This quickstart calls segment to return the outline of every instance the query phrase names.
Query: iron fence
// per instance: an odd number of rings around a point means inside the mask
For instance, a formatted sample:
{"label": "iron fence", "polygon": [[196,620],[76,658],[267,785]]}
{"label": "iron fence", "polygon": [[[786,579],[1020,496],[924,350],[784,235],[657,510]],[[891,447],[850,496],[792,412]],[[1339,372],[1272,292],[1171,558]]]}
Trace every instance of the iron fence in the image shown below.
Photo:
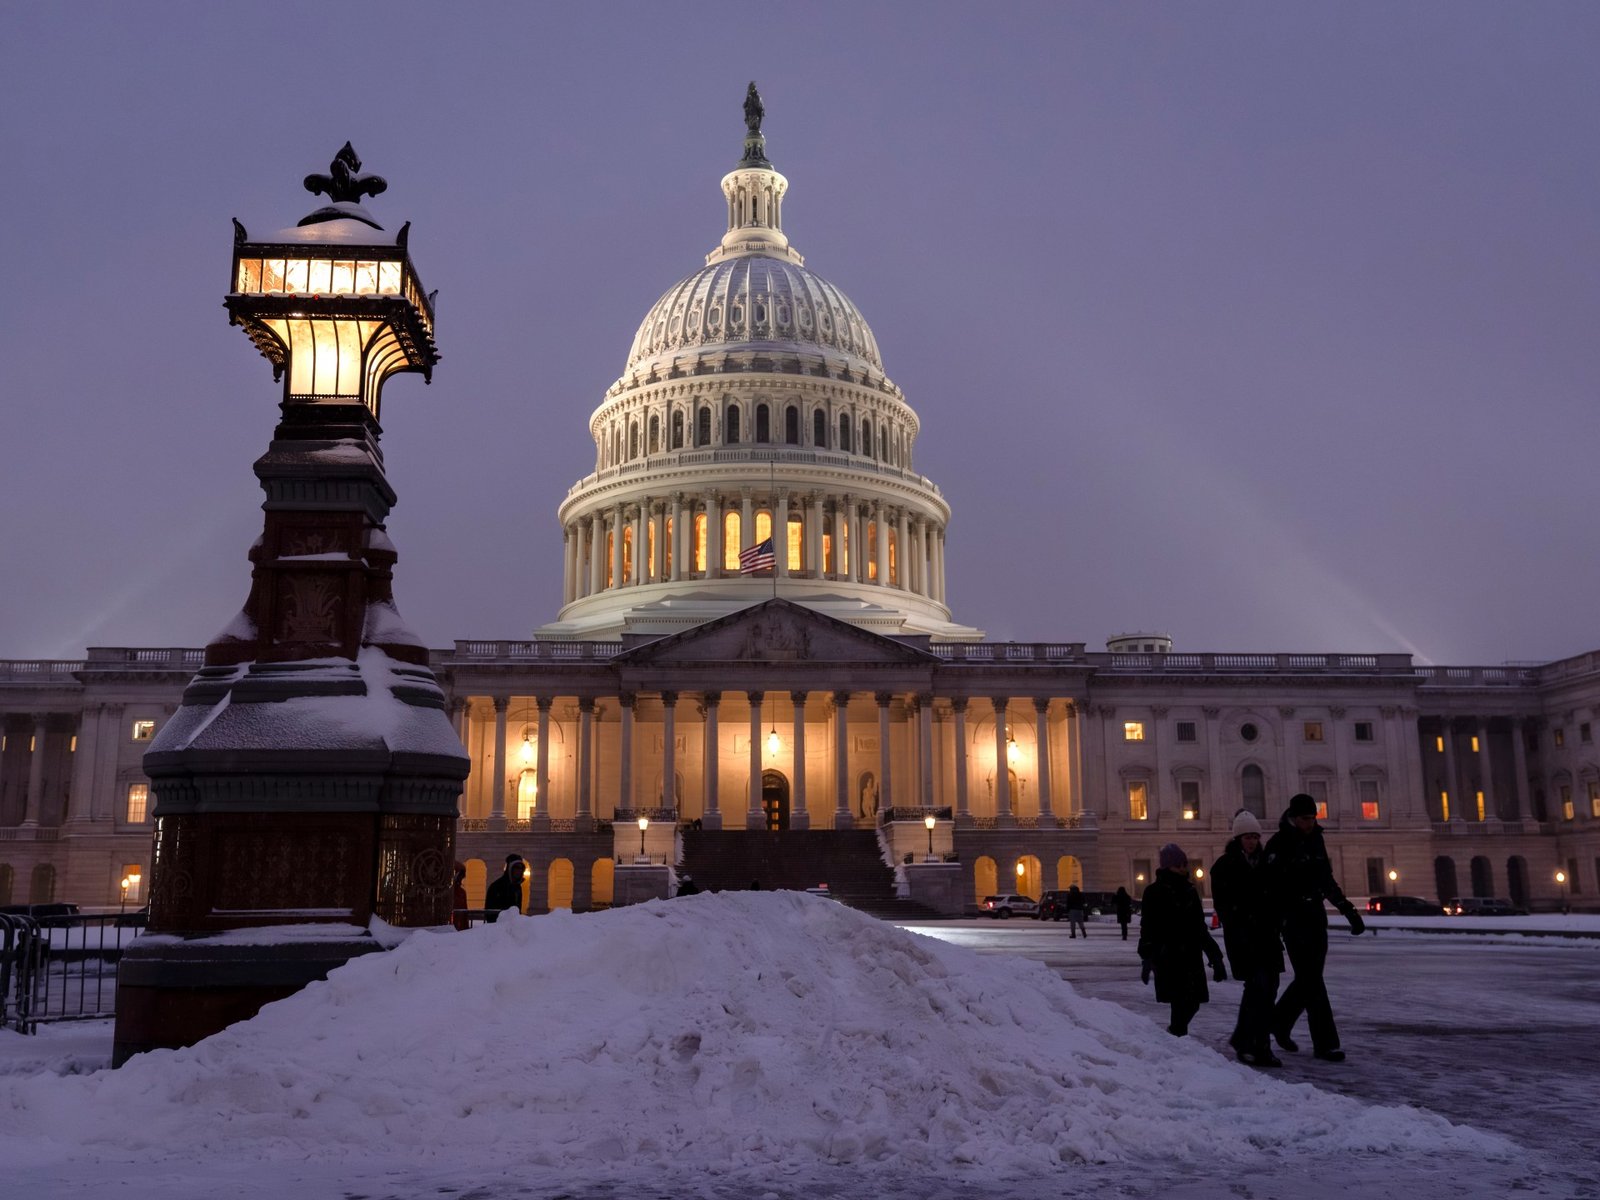
{"label": "iron fence", "polygon": [[125,946],[144,930],[144,912],[121,914],[77,914],[42,916],[0,913],[0,1027],[8,1026],[24,1034],[34,1034],[41,1023],[103,1018],[115,1015],[117,971]]}

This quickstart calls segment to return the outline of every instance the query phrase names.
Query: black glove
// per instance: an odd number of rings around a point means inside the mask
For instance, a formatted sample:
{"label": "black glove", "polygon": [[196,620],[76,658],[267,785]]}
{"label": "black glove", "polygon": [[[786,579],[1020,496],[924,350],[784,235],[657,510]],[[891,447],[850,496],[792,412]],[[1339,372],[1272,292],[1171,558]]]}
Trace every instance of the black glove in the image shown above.
{"label": "black glove", "polygon": [[1152,977],[1153,969],[1149,961],[1142,961],[1141,974],[1141,983],[1145,985],[1149,984]]}
{"label": "black glove", "polygon": [[1363,933],[1366,928],[1365,922],[1360,913],[1352,907],[1346,914],[1352,936],[1357,936]]}
{"label": "black glove", "polygon": [[1227,975],[1223,961],[1219,959],[1212,964],[1213,980],[1218,983],[1226,981]]}

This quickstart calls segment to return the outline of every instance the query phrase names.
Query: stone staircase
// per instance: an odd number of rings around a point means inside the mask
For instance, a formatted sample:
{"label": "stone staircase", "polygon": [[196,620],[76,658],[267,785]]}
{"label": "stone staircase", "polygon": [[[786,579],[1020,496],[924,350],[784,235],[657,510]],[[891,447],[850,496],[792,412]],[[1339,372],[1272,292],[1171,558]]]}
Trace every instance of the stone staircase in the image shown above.
{"label": "stone staircase", "polygon": [[896,898],[893,871],[883,863],[874,830],[809,830],[803,831],[731,830],[718,831],[686,829],[683,834],[684,857],[681,869],[689,874],[702,891],[748,891],[754,883],[767,890],[803,890],[825,884],[833,898],[870,915],[893,920],[937,919],[937,914],[924,906]]}

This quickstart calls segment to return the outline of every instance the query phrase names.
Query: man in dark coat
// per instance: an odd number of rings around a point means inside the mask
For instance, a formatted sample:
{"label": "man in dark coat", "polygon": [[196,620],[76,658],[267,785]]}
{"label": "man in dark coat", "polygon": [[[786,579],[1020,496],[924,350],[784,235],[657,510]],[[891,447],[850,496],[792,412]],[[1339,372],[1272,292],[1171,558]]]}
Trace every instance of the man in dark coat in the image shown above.
{"label": "man in dark coat", "polygon": [[1207,927],[1201,900],[1189,878],[1187,854],[1175,844],[1168,844],[1159,850],[1159,869],[1143,897],[1138,953],[1142,962],[1141,981],[1147,983],[1154,974],[1157,1001],[1171,1005],[1171,1021],[1167,1031],[1176,1036],[1186,1036],[1190,1021],[1209,996],[1203,960],[1209,960],[1217,983],[1227,979],[1222,955]]}
{"label": "man in dark coat", "polygon": [[520,855],[514,853],[506,856],[503,874],[489,885],[485,896],[486,922],[491,923],[496,922],[501,911],[514,910],[521,914],[522,882],[526,869],[526,863]]}
{"label": "man in dark coat", "polygon": [[1080,931],[1087,939],[1086,918],[1086,905],[1080,888],[1074,884],[1068,888],[1065,905],[1069,926],[1070,937],[1075,939]]}
{"label": "man in dark coat", "polygon": [[1122,940],[1127,940],[1129,926],[1132,914],[1132,899],[1125,887],[1119,887],[1114,897],[1116,919],[1120,927]]}
{"label": "man in dark coat", "polygon": [[1283,1065],[1270,1048],[1273,1007],[1283,966],[1278,914],[1268,880],[1259,821],[1250,813],[1241,809],[1232,821],[1232,838],[1212,869],[1212,885],[1215,909],[1222,923],[1224,945],[1233,976],[1244,984],[1236,1026],[1230,1041],[1240,1061],[1255,1066],[1278,1067]]}
{"label": "man in dark coat", "polygon": [[1280,913],[1283,941],[1294,975],[1275,1005],[1272,1022],[1273,1037],[1283,1050],[1298,1051],[1291,1032],[1303,1011],[1307,1018],[1315,1058],[1338,1063],[1344,1058],[1323,977],[1328,945],[1328,925],[1324,901],[1331,902],[1348,922],[1353,936],[1364,932],[1365,922],[1336,883],[1317,817],[1317,803],[1311,795],[1301,793],[1293,797],[1266,849],[1269,884]]}

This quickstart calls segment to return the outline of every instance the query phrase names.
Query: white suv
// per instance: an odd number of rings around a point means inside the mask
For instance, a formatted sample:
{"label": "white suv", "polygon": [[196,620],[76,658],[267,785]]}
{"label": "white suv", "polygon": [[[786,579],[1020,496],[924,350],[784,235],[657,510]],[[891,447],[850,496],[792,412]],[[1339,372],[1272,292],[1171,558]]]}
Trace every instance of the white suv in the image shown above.
{"label": "white suv", "polygon": [[981,913],[993,919],[1010,919],[1013,915],[1034,916],[1038,913],[1038,905],[1034,900],[1019,894],[989,895],[980,904]]}

